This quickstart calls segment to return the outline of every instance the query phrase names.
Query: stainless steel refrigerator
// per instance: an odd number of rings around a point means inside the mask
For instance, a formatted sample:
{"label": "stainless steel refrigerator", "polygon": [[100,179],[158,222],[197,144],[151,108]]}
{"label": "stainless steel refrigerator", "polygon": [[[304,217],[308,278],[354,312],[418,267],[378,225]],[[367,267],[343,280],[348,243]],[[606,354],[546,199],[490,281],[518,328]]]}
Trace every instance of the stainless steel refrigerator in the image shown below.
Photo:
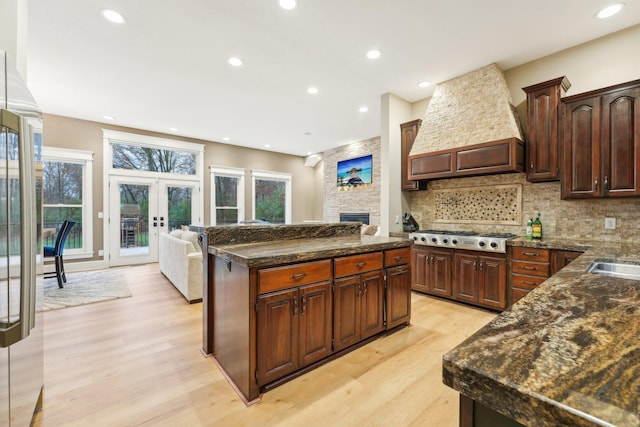
{"label": "stainless steel refrigerator", "polygon": [[37,301],[41,301],[42,295],[41,280],[36,287],[36,261],[40,248],[42,154],[41,112],[23,81],[4,51],[0,50],[0,170],[0,426],[28,426],[35,411],[41,408],[43,384],[43,329],[42,314],[36,311]]}

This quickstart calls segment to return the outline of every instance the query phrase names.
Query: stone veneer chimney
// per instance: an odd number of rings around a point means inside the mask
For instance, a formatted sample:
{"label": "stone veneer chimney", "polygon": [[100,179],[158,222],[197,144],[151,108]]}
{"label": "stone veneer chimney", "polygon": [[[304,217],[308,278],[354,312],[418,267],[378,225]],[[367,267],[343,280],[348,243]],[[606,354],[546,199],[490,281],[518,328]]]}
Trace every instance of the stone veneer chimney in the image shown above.
{"label": "stone veneer chimney", "polygon": [[437,85],[434,91],[410,154],[420,154],[509,138],[523,139],[517,114],[512,104],[512,98],[502,72],[494,63],[482,68]]}

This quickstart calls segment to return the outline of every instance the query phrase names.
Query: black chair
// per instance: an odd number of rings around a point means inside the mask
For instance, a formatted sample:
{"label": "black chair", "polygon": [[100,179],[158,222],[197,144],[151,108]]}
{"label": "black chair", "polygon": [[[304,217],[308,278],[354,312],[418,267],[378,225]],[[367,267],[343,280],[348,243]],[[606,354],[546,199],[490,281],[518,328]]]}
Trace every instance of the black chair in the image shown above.
{"label": "black chair", "polygon": [[59,288],[63,288],[63,283],[66,283],[66,276],[64,271],[63,254],[65,243],[71,229],[75,224],[75,222],[70,220],[65,220],[58,231],[55,246],[52,247],[48,246],[44,246],[43,249],[44,257],[54,257],[55,263],[55,272],[45,273],[43,277],[48,278],[56,277],[58,282]]}

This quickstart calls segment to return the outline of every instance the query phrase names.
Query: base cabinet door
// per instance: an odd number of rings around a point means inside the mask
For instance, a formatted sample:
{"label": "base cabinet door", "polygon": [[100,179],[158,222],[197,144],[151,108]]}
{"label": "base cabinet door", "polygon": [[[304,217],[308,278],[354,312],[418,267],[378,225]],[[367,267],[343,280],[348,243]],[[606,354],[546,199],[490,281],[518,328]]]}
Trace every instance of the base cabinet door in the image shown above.
{"label": "base cabinet door", "polygon": [[331,280],[295,288],[258,296],[258,335],[258,384],[263,385],[282,377],[331,354],[332,322],[332,307]]}
{"label": "base cabinet door", "polygon": [[452,255],[450,251],[444,250],[432,250],[431,253],[430,275],[429,286],[429,292],[435,295],[450,297],[452,293],[451,269]]}
{"label": "base cabinet door", "polygon": [[334,346],[336,351],[347,347],[384,330],[384,275],[382,269],[334,280],[335,289],[334,294]]}
{"label": "base cabinet door", "polygon": [[382,270],[378,270],[362,274],[361,277],[362,291],[360,299],[360,314],[361,318],[360,322],[361,328],[360,335],[360,339],[364,339],[383,331],[385,327],[384,322],[384,275]]}
{"label": "base cabinet door", "polygon": [[479,256],[479,274],[478,293],[479,303],[486,306],[504,309],[506,306],[506,260],[502,258],[498,258]]}
{"label": "base cabinet door", "polygon": [[336,350],[340,350],[358,342],[360,334],[360,296],[361,288],[359,276],[349,276],[344,278],[334,280],[334,345]]}
{"label": "base cabinet door", "polygon": [[451,278],[452,254],[451,250],[445,249],[426,249],[414,247],[412,250],[412,270],[411,289],[418,291],[440,296],[448,297],[452,297],[452,282]]}
{"label": "base cabinet door", "polygon": [[286,290],[258,296],[257,331],[257,338],[259,351],[257,360],[258,378],[258,385],[266,384],[298,369],[298,365],[299,305],[298,288],[291,290]]}
{"label": "base cabinet door", "polygon": [[455,252],[454,259],[454,270],[453,291],[453,295],[457,300],[478,303],[478,257]]}
{"label": "base cabinet door", "polygon": [[411,286],[412,290],[423,292],[429,292],[430,251],[414,247],[411,252],[412,264],[412,271]]}
{"label": "base cabinet door", "polygon": [[302,367],[317,361],[329,355],[332,351],[331,343],[332,335],[332,304],[331,281],[325,281],[325,282],[304,286],[299,289],[300,299],[299,332],[299,366]]}
{"label": "base cabinet door", "polygon": [[385,313],[386,311],[386,328],[389,329],[404,323],[408,324],[410,320],[411,298],[411,270],[409,264],[386,269],[386,283],[387,281]]}

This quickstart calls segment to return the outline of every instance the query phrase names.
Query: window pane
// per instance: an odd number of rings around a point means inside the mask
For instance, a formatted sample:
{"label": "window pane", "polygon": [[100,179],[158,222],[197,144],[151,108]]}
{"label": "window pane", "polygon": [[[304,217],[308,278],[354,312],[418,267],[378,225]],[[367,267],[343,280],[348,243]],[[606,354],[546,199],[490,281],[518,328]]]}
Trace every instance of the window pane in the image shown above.
{"label": "window pane", "polygon": [[238,224],[238,209],[216,209],[216,225],[223,225]]}
{"label": "window pane", "polygon": [[169,215],[168,220],[169,231],[178,229],[182,226],[192,224],[192,188],[184,187],[167,187],[168,197],[168,211]]}
{"label": "window pane", "polygon": [[113,144],[113,160],[112,167],[118,169],[135,170],[190,175],[196,175],[196,155],[192,153],[162,149],[123,144]]}
{"label": "window pane", "polygon": [[[82,232],[83,228],[82,219],[82,207],[59,207],[43,206],[43,227],[59,229],[66,218],[77,222],[72,228],[65,244],[65,249],[75,249],[83,247],[82,240]],[[43,246],[54,246],[57,235],[55,234],[44,238]]]}
{"label": "window pane", "polygon": [[255,179],[255,213],[256,219],[264,220],[273,223],[285,223],[285,197],[286,183],[281,181],[276,181],[259,179]]}
{"label": "window pane", "polygon": [[82,205],[82,189],[83,165],[74,163],[68,163],[52,161],[45,161],[43,167],[43,198],[44,204],[73,204]]}
{"label": "window pane", "polygon": [[224,206],[229,207],[237,207],[237,197],[238,183],[239,179],[235,177],[215,176],[215,195],[216,199],[215,204],[216,207]]}

